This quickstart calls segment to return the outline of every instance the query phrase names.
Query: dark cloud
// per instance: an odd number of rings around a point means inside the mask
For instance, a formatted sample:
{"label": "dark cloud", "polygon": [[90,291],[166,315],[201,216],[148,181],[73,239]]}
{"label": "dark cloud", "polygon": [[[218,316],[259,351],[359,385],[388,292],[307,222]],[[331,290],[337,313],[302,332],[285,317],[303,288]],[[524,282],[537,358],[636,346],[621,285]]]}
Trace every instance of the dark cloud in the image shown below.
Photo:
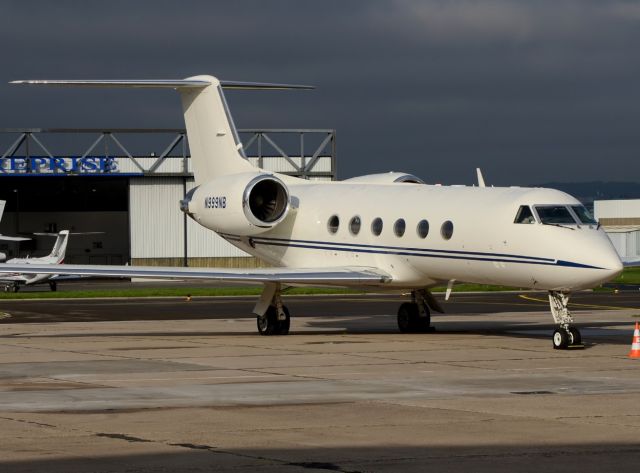
{"label": "dark cloud", "polygon": [[619,1],[415,1],[348,2],[244,1],[214,2],[175,1],[103,2],[2,2],[1,11],[0,126],[182,127],[178,98],[163,91],[100,91],[22,88],[6,85],[8,80],[24,78],[169,78],[208,73],[229,79],[310,83],[319,87],[314,92],[232,93],[229,98],[237,124],[242,127],[336,127],[341,177],[392,169],[413,172],[435,182],[472,182],[475,166],[482,166],[489,181],[498,184],[522,184],[551,181],[636,180],[640,174],[640,135],[636,130],[640,121],[638,82],[640,67],[636,46],[640,43],[640,3]]}

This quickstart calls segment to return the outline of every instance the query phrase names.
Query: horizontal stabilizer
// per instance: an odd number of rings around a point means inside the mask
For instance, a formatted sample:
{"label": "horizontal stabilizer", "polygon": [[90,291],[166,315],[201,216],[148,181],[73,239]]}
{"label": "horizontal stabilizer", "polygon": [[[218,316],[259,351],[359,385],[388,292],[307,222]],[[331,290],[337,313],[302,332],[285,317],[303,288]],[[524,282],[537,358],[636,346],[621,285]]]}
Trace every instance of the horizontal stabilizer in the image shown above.
{"label": "horizontal stabilizer", "polygon": [[67,87],[97,87],[120,88],[202,88],[210,85],[210,82],[202,80],[192,80],[189,79],[185,80],[21,80],[11,81],[10,84],[31,85],[42,85]]}
{"label": "horizontal stabilizer", "polygon": [[[93,235],[104,234],[107,232],[103,232],[97,231],[95,232],[65,232],[69,235]],[[39,236],[48,236],[57,237],[61,234],[59,233],[47,232],[35,232],[34,235]]]}
{"label": "horizontal stabilizer", "polygon": [[0,273],[39,274],[49,274],[110,277],[136,277],[160,279],[193,279],[259,283],[276,282],[293,284],[350,286],[357,285],[377,285],[391,281],[391,275],[374,267],[283,268],[245,269],[178,267],[133,266],[99,265],[36,264],[0,264]]}
{"label": "horizontal stabilizer", "polygon": [[22,237],[14,237],[10,236],[0,235],[0,241],[13,241],[17,242],[22,241],[26,241],[31,240],[30,238]]}
{"label": "horizontal stabilizer", "polygon": [[[108,88],[159,88],[182,89],[204,88],[212,84],[210,81],[198,79],[184,79],[182,80],[21,80],[11,81],[10,84],[29,85],[40,85],[66,87],[85,87]],[[290,84],[249,82],[230,81],[220,80],[220,84],[224,89],[247,90],[277,90],[300,89],[313,89],[314,86]]]}

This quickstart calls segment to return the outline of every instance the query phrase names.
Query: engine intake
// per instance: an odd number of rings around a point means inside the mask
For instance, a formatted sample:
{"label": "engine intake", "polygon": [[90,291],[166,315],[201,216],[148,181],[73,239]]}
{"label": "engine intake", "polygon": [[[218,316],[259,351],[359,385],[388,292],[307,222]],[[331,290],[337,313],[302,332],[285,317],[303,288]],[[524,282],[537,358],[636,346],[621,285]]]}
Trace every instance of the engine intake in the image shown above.
{"label": "engine intake", "polygon": [[282,181],[274,176],[270,175],[266,176],[262,175],[251,180],[245,189],[243,197],[243,210],[248,220],[256,226],[265,227],[270,227],[276,224],[285,217],[289,208],[290,199],[288,190]]}

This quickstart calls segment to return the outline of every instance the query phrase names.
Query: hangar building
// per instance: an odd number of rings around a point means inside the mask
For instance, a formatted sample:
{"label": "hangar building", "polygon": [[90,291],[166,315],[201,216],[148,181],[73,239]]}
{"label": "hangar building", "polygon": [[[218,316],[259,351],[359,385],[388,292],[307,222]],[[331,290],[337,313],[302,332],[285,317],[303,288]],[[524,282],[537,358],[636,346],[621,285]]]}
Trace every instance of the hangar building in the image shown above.
{"label": "hangar building", "polygon": [[640,199],[627,199],[625,200],[598,200],[594,201],[594,216],[600,223],[612,242],[622,260],[636,260],[640,258]]}
{"label": "hangar building", "polygon": [[[257,261],[191,220],[179,210],[179,201],[193,185],[186,133],[181,129],[5,129],[0,133],[0,193],[0,200],[8,201],[0,227],[1,234],[30,236],[37,232],[55,232],[66,229],[78,232],[104,232],[98,235],[74,236],[69,240],[66,263],[195,266],[220,266],[249,267],[257,265]],[[239,130],[246,154],[251,162],[264,169],[311,179],[331,180],[336,178],[336,143],[334,130],[296,129],[246,130]],[[0,242],[0,249],[9,258],[21,255],[41,256],[49,253],[54,240],[39,235],[29,242],[16,243]]]}

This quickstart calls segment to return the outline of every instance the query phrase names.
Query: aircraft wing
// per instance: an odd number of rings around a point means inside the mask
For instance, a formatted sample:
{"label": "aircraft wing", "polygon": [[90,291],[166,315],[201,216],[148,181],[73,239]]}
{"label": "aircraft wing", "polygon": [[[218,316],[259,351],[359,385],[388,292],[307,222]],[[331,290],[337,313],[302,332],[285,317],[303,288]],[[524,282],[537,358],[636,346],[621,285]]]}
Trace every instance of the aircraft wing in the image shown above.
{"label": "aircraft wing", "polygon": [[235,269],[219,268],[132,266],[101,265],[45,264],[6,264],[0,264],[0,273],[45,274],[109,277],[133,277],[157,279],[185,279],[212,280],[234,282],[255,282],[260,283],[275,282],[295,284],[350,286],[351,285],[377,285],[391,281],[391,275],[377,268],[367,267],[284,268]]}
{"label": "aircraft wing", "polygon": [[624,268],[625,267],[635,267],[640,266],[640,259],[632,260],[623,258],[622,260]]}

